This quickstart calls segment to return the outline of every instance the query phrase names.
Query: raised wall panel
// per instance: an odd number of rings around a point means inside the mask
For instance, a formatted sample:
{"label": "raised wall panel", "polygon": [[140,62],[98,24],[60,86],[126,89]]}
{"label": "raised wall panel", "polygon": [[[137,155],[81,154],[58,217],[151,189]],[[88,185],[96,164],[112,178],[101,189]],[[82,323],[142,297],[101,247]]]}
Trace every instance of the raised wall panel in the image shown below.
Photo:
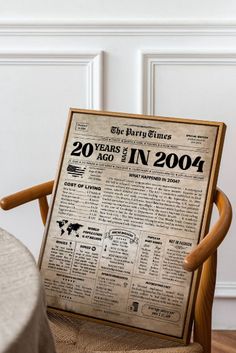
{"label": "raised wall panel", "polygon": [[[56,171],[50,167],[56,163],[66,123],[68,111],[70,107],[97,109],[102,109],[102,53],[57,53],[53,52],[43,53],[28,53],[0,53],[0,92],[1,120],[4,131],[4,138],[0,141],[2,151],[9,154],[9,158],[5,162],[9,168],[13,165],[18,170],[22,162],[31,167],[29,172],[38,175],[48,175]],[[18,159],[13,157],[17,149]],[[7,177],[6,172],[2,175]]]}
{"label": "raised wall panel", "polygon": [[[193,114],[197,117],[201,118],[205,115],[207,119],[220,114],[219,106],[221,106],[225,116],[225,108],[228,104],[228,111],[232,110],[234,102],[231,97],[236,86],[236,53],[200,53],[178,52],[174,53],[149,51],[141,53],[141,79],[140,102],[139,111],[148,114],[155,114],[182,115],[191,117]],[[220,105],[219,97],[223,104]]]}
{"label": "raised wall panel", "polygon": [[[144,114],[193,118],[199,119],[224,121],[228,127],[225,142],[220,174],[218,184],[229,196],[233,205],[236,200],[236,195],[232,193],[230,186],[233,181],[236,170],[235,163],[232,163],[232,142],[235,138],[235,131],[233,121],[236,110],[235,100],[236,82],[236,53],[218,52],[219,53],[195,52],[187,52],[181,51],[177,52],[159,51],[150,50],[141,53],[140,88],[140,102],[139,111]],[[226,280],[232,267],[232,259],[234,256],[234,247],[230,235],[234,226],[232,225],[231,230],[228,235],[229,239],[220,249],[220,258],[218,272],[218,278],[215,295],[216,300],[214,314],[214,327],[231,329],[235,327],[234,319],[229,316],[229,303],[230,301],[232,310],[236,310],[236,281],[230,281]],[[218,314],[224,311],[224,306],[227,310],[227,319],[223,318]],[[216,219],[217,215],[213,215],[213,223]]]}
{"label": "raised wall panel", "polygon": [[[0,116],[1,128],[0,151],[1,174],[0,197],[17,191],[23,188],[52,179],[55,175],[67,119],[68,112],[70,107],[97,109],[102,109],[102,52],[89,53],[72,52],[38,52],[0,53],[0,105],[1,109]],[[40,245],[42,233],[36,203],[15,210],[1,215],[1,226],[14,234],[20,234],[21,239],[31,250],[37,256]]]}

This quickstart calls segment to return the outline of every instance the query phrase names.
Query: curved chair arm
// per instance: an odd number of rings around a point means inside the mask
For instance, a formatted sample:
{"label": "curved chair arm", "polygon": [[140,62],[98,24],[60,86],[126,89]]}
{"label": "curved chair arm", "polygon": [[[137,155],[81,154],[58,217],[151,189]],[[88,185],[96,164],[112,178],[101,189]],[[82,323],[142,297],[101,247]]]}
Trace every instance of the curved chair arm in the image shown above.
{"label": "curved chair arm", "polygon": [[32,187],[21,191],[11,195],[7,196],[0,200],[0,207],[5,210],[9,210],[16,207],[28,202],[38,199],[41,216],[44,226],[46,223],[48,211],[48,203],[47,198],[46,196],[51,194],[53,189],[54,180],[47,182]]}
{"label": "curved chair arm", "polygon": [[214,200],[218,209],[220,217],[215,224],[208,233],[201,241],[196,247],[196,248],[192,250],[190,254],[188,254],[184,260],[183,266],[185,270],[190,272],[195,271],[198,267],[202,265],[210,255],[214,254],[220,244],[223,240],[230,226],[232,217],[232,208],[230,202],[226,196],[221,190],[217,188],[215,195]]}
{"label": "curved chair arm", "polygon": [[46,196],[51,194],[53,188],[54,180],[49,181],[32,187],[13,194],[5,197],[0,200],[0,207],[4,210],[9,210],[16,207],[28,202],[45,197]]}

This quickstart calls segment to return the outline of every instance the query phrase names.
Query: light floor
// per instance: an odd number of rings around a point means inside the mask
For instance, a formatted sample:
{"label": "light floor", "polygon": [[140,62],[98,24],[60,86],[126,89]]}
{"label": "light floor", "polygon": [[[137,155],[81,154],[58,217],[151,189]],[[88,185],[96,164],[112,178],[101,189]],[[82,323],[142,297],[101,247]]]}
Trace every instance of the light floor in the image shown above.
{"label": "light floor", "polygon": [[213,331],[212,338],[212,353],[236,353],[236,330],[232,331]]}

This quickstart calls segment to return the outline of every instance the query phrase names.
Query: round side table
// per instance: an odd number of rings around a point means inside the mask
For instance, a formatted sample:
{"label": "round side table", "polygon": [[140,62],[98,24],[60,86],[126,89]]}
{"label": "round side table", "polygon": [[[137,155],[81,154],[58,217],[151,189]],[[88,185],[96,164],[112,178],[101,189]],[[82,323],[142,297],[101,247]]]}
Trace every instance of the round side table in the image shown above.
{"label": "round side table", "polygon": [[4,230],[0,228],[0,353],[55,353],[54,341],[48,323],[43,288],[39,272],[33,257],[27,248],[13,236]]}

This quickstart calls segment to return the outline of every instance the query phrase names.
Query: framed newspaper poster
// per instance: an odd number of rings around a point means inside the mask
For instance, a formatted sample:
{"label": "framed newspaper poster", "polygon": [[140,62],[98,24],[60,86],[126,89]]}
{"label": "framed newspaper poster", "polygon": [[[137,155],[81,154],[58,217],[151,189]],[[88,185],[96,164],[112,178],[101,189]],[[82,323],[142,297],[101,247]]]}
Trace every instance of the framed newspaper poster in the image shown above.
{"label": "framed newspaper poster", "polygon": [[69,117],[58,172],[54,187],[39,263],[43,278],[49,307],[86,318],[100,320],[106,323],[157,334],[184,343],[189,341],[193,307],[197,282],[197,275],[184,271],[182,265],[185,257],[207,232],[219,166],[225,129],[224,123],[197,120],[157,117],[96,111],[70,109]]}

